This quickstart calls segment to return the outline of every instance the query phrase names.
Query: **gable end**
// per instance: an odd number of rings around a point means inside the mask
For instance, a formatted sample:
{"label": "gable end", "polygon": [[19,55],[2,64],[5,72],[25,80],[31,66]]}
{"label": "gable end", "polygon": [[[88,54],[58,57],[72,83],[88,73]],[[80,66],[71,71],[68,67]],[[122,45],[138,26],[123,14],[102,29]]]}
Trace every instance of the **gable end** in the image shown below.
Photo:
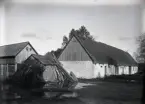
{"label": "gable end", "polygon": [[[59,62],[61,60],[65,60],[66,62],[66,60],[69,61],[78,61],[81,60],[81,62],[84,58],[84,57],[88,59],[86,60],[90,60],[93,61],[92,57],[90,55],[86,49],[84,47],[79,40],[79,39],[76,38],[78,37],[73,36],[66,45],[62,51],[59,57],[58,56]],[[74,59],[72,58],[74,58],[73,53],[75,56],[76,57],[78,58],[76,60]],[[68,59],[68,60],[67,59],[67,56],[69,56]],[[78,47],[81,46],[80,48]],[[77,55],[74,54],[76,53]],[[67,55],[65,55],[66,53]],[[77,57],[81,57],[79,58]]]}

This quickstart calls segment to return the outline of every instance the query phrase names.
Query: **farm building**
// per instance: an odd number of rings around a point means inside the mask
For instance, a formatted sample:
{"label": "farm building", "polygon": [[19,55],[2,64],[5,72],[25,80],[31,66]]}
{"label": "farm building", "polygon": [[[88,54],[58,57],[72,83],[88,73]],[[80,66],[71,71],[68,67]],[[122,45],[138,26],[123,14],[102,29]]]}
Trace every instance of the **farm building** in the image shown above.
{"label": "farm building", "polygon": [[[57,80],[63,80],[63,77],[59,73],[57,69],[57,64],[56,63],[50,55],[49,59],[47,56],[47,60],[44,56],[33,54],[28,58],[28,59],[24,61],[25,64],[29,66],[34,65],[39,65],[41,68],[42,66],[42,68],[44,72],[43,73],[43,77],[45,81],[54,81],[58,79],[56,78],[60,78]],[[60,77],[57,77],[58,76]]]}
{"label": "farm building", "polygon": [[92,78],[103,77],[107,75],[114,75],[127,74],[131,74],[136,73],[138,69],[136,61],[135,61],[129,53],[109,45],[99,42],[94,41],[87,39],[84,40],[79,37],[75,35],[69,40],[69,41],[67,45],[64,48],[58,59],[63,65],[63,66],[68,72],[72,71],[77,77],[82,78]]}
{"label": "farm building", "polygon": [[29,42],[23,42],[21,43],[12,44],[8,45],[0,46],[0,78],[1,80],[5,78],[10,75],[14,74],[16,72],[17,68],[19,65],[20,64],[26,60],[31,54],[37,54],[36,50],[35,50]]}
{"label": "farm building", "polygon": [[[68,84],[72,85],[74,82],[74,80],[64,68],[62,67],[61,66],[53,56],[51,53],[47,54],[47,58],[46,56],[39,55],[37,54],[33,54],[31,55],[21,64],[22,68],[18,69],[18,71],[13,75],[15,76],[17,80],[22,80],[17,82],[29,81],[28,82],[32,80],[31,85],[33,81],[33,83],[37,80],[35,79],[40,79],[42,83],[43,82],[45,82],[46,83],[44,87],[48,87],[49,84],[52,83],[56,84],[55,88],[56,87],[64,87],[70,85]],[[33,78],[28,78],[27,80],[27,77],[29,75]]]}

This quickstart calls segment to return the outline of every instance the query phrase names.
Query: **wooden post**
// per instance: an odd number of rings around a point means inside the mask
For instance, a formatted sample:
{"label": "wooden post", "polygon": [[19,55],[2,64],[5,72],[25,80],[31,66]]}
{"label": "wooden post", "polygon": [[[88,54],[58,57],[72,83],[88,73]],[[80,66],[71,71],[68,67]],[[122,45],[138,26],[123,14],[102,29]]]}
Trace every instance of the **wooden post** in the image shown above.
{"label": "wooden post", "polygon": [[15,73],[17,70],[17,62],[15,65]]}
{"label": "wooden post", "polygon": [[105,66],[105,76],[107,76],[107,66]]}
{"label": "wooden post", "polygon": [[6,66],[6,76],[7,78],[9,76],[8,69],[9,71],[8,67],[8,63]]}
{"label": "wooden post", "polygon": [[1,65],[1,80],[3,80],[3,65]]}
{"label": "wooden post", "polygon": [[118,66],[115,66],[115,75],[118,75]]}
{"label": "wooden post", "polygon": [[129,66],[129,74],[131,74],[131,66]]}
{"label": "wooden post", "polygon": [[1,69],[2,71],[1,63],[0,65],[0,79],[1,77]]}
{"label": "wooden post", "polygon": [[126,74],[124,72],[124,65],[122,68],[122,74]]}

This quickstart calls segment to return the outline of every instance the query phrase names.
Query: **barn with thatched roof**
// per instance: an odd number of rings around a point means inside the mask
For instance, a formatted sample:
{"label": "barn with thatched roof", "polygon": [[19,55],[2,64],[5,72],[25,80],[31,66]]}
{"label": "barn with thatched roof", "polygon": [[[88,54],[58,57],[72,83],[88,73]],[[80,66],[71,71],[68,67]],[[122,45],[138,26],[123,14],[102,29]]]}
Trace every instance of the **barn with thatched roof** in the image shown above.
{"label": "barn with thatched roof", "polygon": [[108,45],[104,43],[94,41],[87,39],[84,40],[79,37],[75,35],[69,40],[69,41],[67,45],[64,48],[58,59],[63,65],[64,68],[69,72],[71,71],[75,73],[77,77],[90,78],[103,77],[106,75],[113,75],[128,74],[132,74],[136,72],[138,70],[136,61],[135,61],[129,53],[115,47]]}

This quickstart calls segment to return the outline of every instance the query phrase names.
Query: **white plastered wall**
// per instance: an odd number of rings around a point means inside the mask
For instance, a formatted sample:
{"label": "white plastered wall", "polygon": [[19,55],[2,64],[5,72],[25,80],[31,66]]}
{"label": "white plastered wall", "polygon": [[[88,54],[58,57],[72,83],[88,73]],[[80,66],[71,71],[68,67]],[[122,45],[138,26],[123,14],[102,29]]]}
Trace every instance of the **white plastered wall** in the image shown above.
{"label": "white plastered wall", "polygon": [[[129,66],[119,66],[119,75],[124,74],[129,74]],[[131,74],[133,74],[137,72],[138,71],[138,67],[136,66],[131,66]]]}
{"label": "white plastered wall", "polygon": [[94,78],[103,77],[105,76],[105,65],[107,69],[107,64],[98,64],[98,63],[94,65]]}
{"label": "white plastered wall", "polygon": [[64,65],[63,66],[68,73],[72,72],[71,71],[79,78],[93,78],[94,76],[94,66],[92,62],[93,61],[62,61],[60,62]]}

